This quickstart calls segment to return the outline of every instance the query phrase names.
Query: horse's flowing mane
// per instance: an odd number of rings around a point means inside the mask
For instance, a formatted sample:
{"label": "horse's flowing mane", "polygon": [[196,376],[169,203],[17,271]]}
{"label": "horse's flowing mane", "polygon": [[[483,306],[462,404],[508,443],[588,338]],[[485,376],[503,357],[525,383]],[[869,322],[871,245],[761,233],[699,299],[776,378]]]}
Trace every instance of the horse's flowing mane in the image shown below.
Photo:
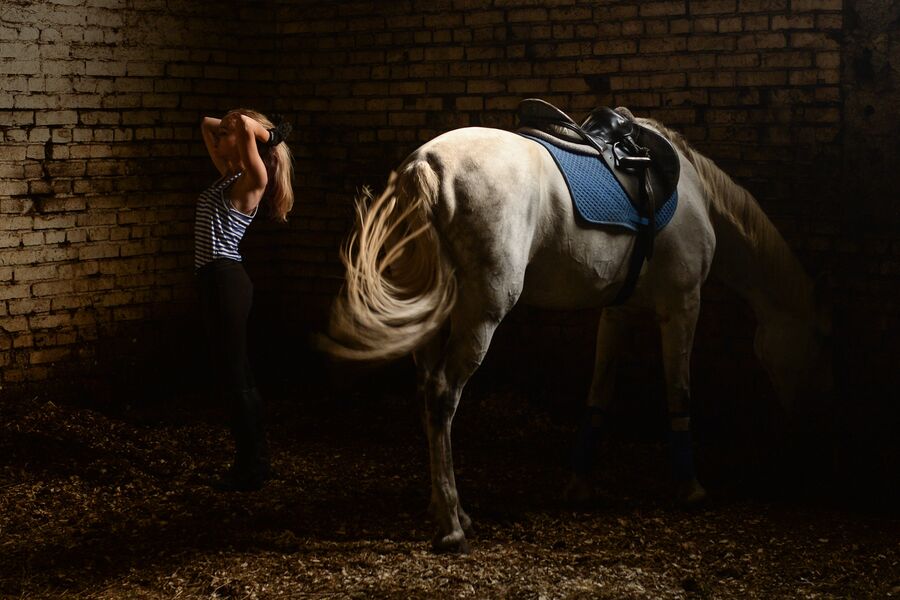
{"label": "horse's flowing mane", "polygon": [[[711,204],[711,211],[714,221],[725,226],[739,236],[753,254],[751,266],[757,270],[760,276],[758,283],[765,286],[771,300],[792,313],[808,311],[811,299],[812,284],[799,262],[781,235],[762,210],[750,192],[735,182],[711,160],[695,150],[681,134],[652,119],[640,117],[637,121],[658,131],[671,141],[696,169],[705,195]],[[726,279],[741,280],[745,274],[726,274]],[[722,234],[721,227],[716,227],[718,237]]]}

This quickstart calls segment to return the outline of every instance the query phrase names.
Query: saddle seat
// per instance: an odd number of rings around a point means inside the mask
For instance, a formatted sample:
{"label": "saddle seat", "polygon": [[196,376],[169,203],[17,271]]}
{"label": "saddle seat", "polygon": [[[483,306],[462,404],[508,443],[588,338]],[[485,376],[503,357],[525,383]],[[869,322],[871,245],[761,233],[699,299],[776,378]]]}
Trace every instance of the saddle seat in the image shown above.
{"label": "saddle seat", "polygon": [[[650,212],[660,209],[672,196],[677,187],[680,170],[680,162],[676,150],[666,138],[657,132],[636,122],[626,108],[614,110],[607,107],[599,107],[593,110],[580,126],[565,113],[546,101],[532,98],[521,101],[518,112],[521,133],[539,136],[572,151],[600,155],[625,191],[631,202],[643,217],[652,219]],[[640,188],[645,177],[645,195]]]}

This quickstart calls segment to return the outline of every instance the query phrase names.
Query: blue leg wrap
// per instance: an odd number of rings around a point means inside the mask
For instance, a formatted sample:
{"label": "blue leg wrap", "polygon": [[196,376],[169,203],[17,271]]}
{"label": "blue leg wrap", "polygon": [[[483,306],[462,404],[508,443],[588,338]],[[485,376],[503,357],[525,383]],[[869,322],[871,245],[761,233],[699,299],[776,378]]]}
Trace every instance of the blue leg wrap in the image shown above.
{"label": "blue leg wrap", "polygon": [[576,437],[572,458],[572,470],[579,475],[586,475],[590,473],[594,465],[595,454],[601,437],[601,424],[604,414],[601,408],[588,406]]}
{"label": "blue leg wrap", "polygon": [[692,452],[691,435],[689,430],[677,431],[670,430],[669,435],[670,451],[673,475],[677,481],[682,481],[694,479],[695,475]]}

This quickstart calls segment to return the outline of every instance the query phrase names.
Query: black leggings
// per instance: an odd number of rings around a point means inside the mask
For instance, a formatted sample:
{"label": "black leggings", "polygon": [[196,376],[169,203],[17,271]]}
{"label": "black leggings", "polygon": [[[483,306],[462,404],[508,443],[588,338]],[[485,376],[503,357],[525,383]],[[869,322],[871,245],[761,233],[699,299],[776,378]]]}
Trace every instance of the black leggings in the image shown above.
{"label": "black leggings", "polygon": [[215,380],[220,390],[226,394],[252,388],[254,383],[247,352],[247,321],[252,304],[253,286],[241,263],[230,259],[221,258],[204,265],[197,273],[201,309],[209,346]]}

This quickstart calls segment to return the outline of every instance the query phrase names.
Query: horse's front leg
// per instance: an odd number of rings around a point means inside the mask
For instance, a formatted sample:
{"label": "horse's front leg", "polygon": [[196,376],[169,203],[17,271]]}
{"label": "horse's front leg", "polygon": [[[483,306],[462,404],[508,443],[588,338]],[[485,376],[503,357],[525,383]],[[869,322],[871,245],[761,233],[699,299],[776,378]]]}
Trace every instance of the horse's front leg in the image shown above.
{"label": "horse's front leg", "polygon": [[595,363],[591,385],[586,404],[585,414],[576,436],[572,458],[572,475],[565,492],[566,499],[575,504],[585,504],[594,499],[594,491],[589,479],[594,467],[596,451],[600,441],[601,431],[614,395],[615,382],[620,345],[625,327],[623,309],[606,307],[601,314],[598,326],[595,354]]}
{"label": "horse's front leg", "polygon": [[670,424],[669,435],[672,469],[677,487],[677,499],[684,505],[694,505],[705,499],[707,493],[697,480],[694,468],[690,428],[690,358],[699,309],[699,290],[686,298],[684,303],[675,310],[668,308],[659,312],[661,332],[662,350],[666,382],[667,398]]}

